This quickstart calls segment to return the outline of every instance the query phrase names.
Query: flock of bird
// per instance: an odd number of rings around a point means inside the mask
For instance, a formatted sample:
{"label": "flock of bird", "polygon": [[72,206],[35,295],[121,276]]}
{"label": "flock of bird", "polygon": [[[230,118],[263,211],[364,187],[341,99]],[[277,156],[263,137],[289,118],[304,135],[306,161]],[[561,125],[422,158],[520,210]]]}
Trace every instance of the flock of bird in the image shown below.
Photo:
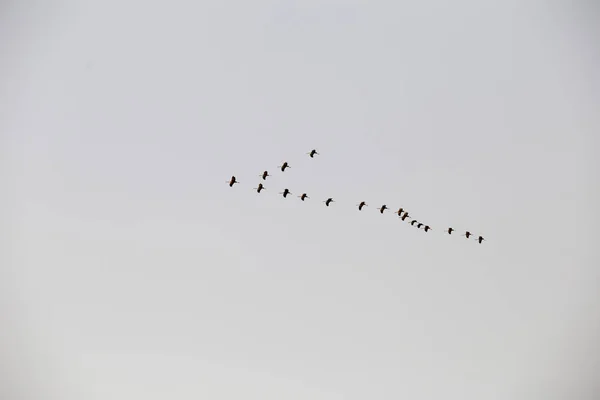
{"label": "flock of bird", "polygon": [[[422,228],[426,232],[433,229],[430,226],[410,217],[409,213],[401,207],[395,212],[402,221],[405,221],[410,218],[407,222],[412,226],[416,226],[417,230]],[[260,181],[258,186],[252,189],[259,193],[267,188]],[[290,167],[289,163],[287,161],[282,163],[282,165],[277,167],[283,172]],[[230,188],[239,182],[235,176],[232,176],[228,183]],[[271,176],[266,169],[265,171],[258,176],[264,181]],[[362,201],[356,205],[359,211],[362,211],[368,204],[364,201]],[[289,189],[285,188],[283,192],[278,192],[285,198],[292,194]],[[323,201],[328,208],[335,200],[330,197]],[[382,214],[390,208],[384,203],[378,210]],[[310,198],[307,193],[303,193],[297,197],[304,201]],[[467,231],[461,235],[469,239],[471,236],[476,237],[470,231]],[[312,158],[319,153],[314,149],[307,153]],[[454,228],[450,227],[444,231],[451,235],[455,230]],[[480,234],[476,240],[481,244],[485,239]]]}

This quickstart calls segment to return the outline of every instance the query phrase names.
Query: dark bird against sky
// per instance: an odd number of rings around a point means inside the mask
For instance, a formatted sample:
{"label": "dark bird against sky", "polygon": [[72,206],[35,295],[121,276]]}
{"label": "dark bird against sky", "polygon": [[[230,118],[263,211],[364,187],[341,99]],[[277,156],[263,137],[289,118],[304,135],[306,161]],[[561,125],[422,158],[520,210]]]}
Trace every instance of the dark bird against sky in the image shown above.
{"label": "dark bird against sky", "polygon": [[260,190],[267,189],[262,185],[264,184],[260,183],[259,184],[257,188],[253,188],[259,193],[262,191]]}
{"label": "dark bird against sky", "polygon": [[288,163],[289,162],[284,162],[280,167],[282,172],[284,172],[286,168],[291,168]]}
{"label": "dark bird against sky", "polygon": [[232,187],[235,183],[239,183],[236,179],[235,175],[234,177],[233,175],[230,180],[228,182],[230,187]]}

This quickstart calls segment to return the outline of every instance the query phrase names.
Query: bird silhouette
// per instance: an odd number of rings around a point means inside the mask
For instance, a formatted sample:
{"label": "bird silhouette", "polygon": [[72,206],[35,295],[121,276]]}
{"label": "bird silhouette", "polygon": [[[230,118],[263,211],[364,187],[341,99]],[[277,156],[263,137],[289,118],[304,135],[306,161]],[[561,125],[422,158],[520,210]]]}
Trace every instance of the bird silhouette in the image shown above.
{"label": "bird silhouette", "polygon": [[360,205],[359,203],[358,205],[358,209],[361,210],[363,210],[361,209],[365,206],[368,206],[365,201],[361,201]]}
{"label": "bird silhouette", "polygon": [[332,198],[328,198],[328,199],[324,201],[325,205],[328,206],[331,204],[329,203],[335,202]]}
{"label": "bird silhouette", "polygon": [[420,227],[423,226],[423,223],[418,223],[417,226],[418,229],[422,228]]}
{"label": "bird silhouette", "polygon": [[450,227],[449,227],[447,231],[449,233],[447,234],[452,234],[452,233],[454,230],[454,228]]}
{"label": "bird silhouette", "polygon": [[409,217],[409,216],[408,212],[405,212],[403,216],[401,218],[402,221],[407,220],[405,219]]}
{"label": "bird silhouette", "polygon": [[305,201],[305,199],[309,198],[306,193],[301,194],[303,195],[297,196],[303,201]]}
{"label": "bird silhouette", "polygon": [[269,176],[272,176],[267,173],[269,172],[265,170],[261,175],[258,176],[261,176],[263,180],[267,180],[265,179]]}
{"label": "bird silhouette", "polygon": [[413,226],[415,226],[413,225],[419,221],[413,219],[410,223],[412,227]]}
{"label": "bird silhouette", "polygon": [[232,176],[230,180],[228,181],[230,188],[231,186],[232,188],[235,183],[239,183],[239,180],[238,182],[235,176]]}
{"label": "bird silhouette", "polygon": [[427,224],[424,228],[424,231],[427,232],[431,229]]}
{"label": "bird silhouette", "polygon": [[486,240],[481,236],[478,237],[478,241],[481,245],[482,241]]}
{"label": "bird silhouette", "polygon": [[262,183],[259,183],[259,184],[257,188],[253,188],[259,193],[262,192],[260,191],[267,188],[265,187],[264,187]]}
{"label": "bird silhouette", "polygon": [[282,172],[284,172],[286,168],[291,168],[288,163],[289,162],[284,162],[280,167]]}
{"label": "bird silhouette", "polygon": [[387,208],[387,207],[385,204],[383,205],[379,208],[381,214],[385,213],[384,212]]}
{"label": "bird silhouette", "polygon": [[314,158],[314,155],[319,155],[319,153],[314,149],[312,150],[308,153],[307,154],[312,158]]}
{"label": "bird silhouette", "polygon": [[399,210],[395,213],[399,216],[401,216],[401,214],[402,214],[404,210],[403,208],[399,208]]}
{"label": "bird silhouette", "polygon": [[460,236],[464,236],[468,239],[472,234],[468,231],[466,231],[466,233]]}
{"label": "bird silhouette", "polygon": [[290,194],[292,193],[288,190],[290,189],[285,188],[287,189],[284,189],[284,191],[279,193],[280,194],[282,194],[285,199],[289,193]]}

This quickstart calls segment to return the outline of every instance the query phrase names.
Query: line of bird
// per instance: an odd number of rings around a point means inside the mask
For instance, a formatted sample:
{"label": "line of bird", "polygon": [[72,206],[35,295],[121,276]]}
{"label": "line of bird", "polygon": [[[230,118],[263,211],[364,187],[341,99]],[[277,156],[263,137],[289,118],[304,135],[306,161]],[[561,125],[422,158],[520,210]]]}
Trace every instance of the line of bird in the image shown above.
{"label": "line of bird", "polygon": [[[411,226],[416,226],[418,230],[422,228],[426,232],[433,229],[430,226],[411,218],[408,222]],[[409,213],[401,207],[394,213],[403,221],[410,217]],[[252,189],[259,193],[267,188],[260,181],[258,186]],[[277,167],[283,172],[290,167],[289,163],[286,161]],[[228,182],[229,186],[233,187],[235,183],[240,183],[235,176],[232,176]],[[282,192],[278,192],[285,198],[293,193],[286,187]],[[259,176],[264,181],[271,176],[266,169]],[[362,211],[364,207],[369,206],[365,201],[361,201],[357,206],[359,211]],[[328,208],[335,200],[330,197],[323,201]],[[385,203],[378,209],[382,215],[389,208]],[[303,201],[310,198],[305,192],[296,197]],[[307,153],[312,158],[319,154],[316,149],[314,149]],[[461,235],[468,239],[472,236],[474,236],[470,231],[467,231]],[[454,228],[450,227],[445,230],[449,235],[456,230]],[[481,244],[485,239],[480,234],[476,240]]]}

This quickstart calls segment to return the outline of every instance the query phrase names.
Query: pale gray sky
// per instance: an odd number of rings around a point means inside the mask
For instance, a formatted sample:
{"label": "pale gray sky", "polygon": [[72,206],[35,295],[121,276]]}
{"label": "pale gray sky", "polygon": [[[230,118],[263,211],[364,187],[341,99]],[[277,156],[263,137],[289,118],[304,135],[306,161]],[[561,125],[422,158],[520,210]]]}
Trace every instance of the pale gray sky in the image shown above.
{"label": "pale gray sky", "polygon": [[[0,6],[0,127],[4,195],[1,268],[0,395],[2,399],[86,400],[175,399],[403,399],[512,400],[597,398],[600,375],[600,303],[595,200],[599,200],[597,151],[600,119],[598,8],[582,1],[290,1],[30,1]],[[427,234],[375,210],[384,203],[394,210],[401,206],[434,228]],[[441,232],[448,226],[486,236],[483,245]],[[260,196],[253,191],[264,168],[275,173]],[[241,182],[232,189],[224,183],[234,173]],[[276,194],[286,186],[295,195],[285,200]],[[293,167],[283,174],[275,169],[286,159]],[[354,206],[363,199],[371,205],[360,214]],[[314,147],[322,153],[313,160],[304,154]],[[327,209],[321,201],[332,195],[337,202]],[[304,191],[313,198],[304,203],[294,197]]]}

